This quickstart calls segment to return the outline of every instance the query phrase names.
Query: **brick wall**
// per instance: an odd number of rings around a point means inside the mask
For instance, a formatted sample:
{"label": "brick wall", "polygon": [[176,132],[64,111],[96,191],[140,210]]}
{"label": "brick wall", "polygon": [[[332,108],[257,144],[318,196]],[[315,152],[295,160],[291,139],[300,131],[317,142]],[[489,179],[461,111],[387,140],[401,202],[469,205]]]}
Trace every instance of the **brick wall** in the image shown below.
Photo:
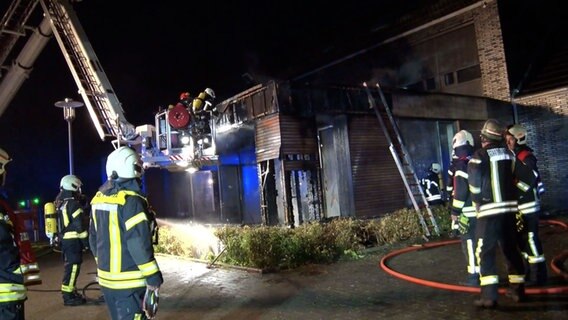
{"label": "brick wall", "polygon": [[482,77],[483,95],[492,98],[506,101],[510,100],[510,91],[501,28],[497,4],[497,1],[487,1],[486,7],[480,7],[474,11],[474,18],[479,54],[479,59]]}
{"label": "brick wall", "polygon": [[567,145],[568,139],[568,87],[546,93],[524,97],[517,99],[519,122],[528,129],[528,145],[533,148],[538,160],[538,165],[546,188],[546,192],[542,199],[545,210],[554,212],[560,210],[564,211],[568,210],[568,189],[565,185],[568,181],[568,149]]}

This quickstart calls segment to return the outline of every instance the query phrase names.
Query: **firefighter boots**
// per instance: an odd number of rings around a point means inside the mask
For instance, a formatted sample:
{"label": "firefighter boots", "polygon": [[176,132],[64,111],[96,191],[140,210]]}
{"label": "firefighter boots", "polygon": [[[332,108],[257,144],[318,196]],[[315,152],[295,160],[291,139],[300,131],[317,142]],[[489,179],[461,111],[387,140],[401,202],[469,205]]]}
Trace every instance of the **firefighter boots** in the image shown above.
{"label": "firefighter boots", "polygon": [[477,307],[482,308],[490,309],[498,307],[497,306],[497,301],[495,300],[486,299],[480,298],[482,299],[475,300],[473,304]]}
{"label": "firefighter boots", "polygon": [[63,297],[64,305],[67,306],[75,306],[82,305],[86,303],[86,299],[80,294],[74,291],[75,292],[67,293],[63,293]]}
{"label": "firefighter boots", "polygon": [[480,286],[479,273],[475,273],[473,274],[468,274],[464,282],[460,282],[461,285],[473,287],[478,287]]}
{"label": "firefighter boots", "polygon": [[520,302],[525,302],[526,300],[526,296],[524,286],[524,284],[519,284],[517,285],[513,285],[508,288],[505,295],[510,298],[515,302],[519,303]]}

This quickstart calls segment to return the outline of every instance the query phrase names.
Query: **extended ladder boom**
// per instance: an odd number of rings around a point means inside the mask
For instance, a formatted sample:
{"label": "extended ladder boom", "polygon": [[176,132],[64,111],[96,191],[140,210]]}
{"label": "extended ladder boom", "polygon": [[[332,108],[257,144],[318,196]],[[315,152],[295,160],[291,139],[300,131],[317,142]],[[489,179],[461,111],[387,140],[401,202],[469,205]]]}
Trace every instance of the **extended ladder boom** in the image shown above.
{"label": "extended ladder boom", "polygon": [[135,128],[125,118],[123,109],[77,17],[68,0],[39,0],[47,18],[50,20],[53,32],[62,51],[83,99],[98,133],[102,141],[107,137],[115,137],[119,140],[133,140],[136,136]]}

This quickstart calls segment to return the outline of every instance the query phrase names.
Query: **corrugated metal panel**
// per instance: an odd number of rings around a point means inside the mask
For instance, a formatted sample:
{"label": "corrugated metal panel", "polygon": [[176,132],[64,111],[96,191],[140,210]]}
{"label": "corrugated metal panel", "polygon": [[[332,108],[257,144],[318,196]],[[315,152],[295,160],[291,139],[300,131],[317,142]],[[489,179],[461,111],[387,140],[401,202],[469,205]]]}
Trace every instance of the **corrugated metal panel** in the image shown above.
{"label": "corrugated metal panel", "polygon": [[391,154],[389,150],[387,141],[376,117],[370,116],[351,116],[349,120],[349,135],[355,207],[355,213],[357,217],[373,217],[382,215],[405,207],[406,193],[402,179]]}
{"label": "corrugated metal panel", "polygon": [[318,169],[319,165],[319,164],[315,158],[311,160],[285,160],[284,163],[284,169],[287,171],[293,171],[297,170],[304,171],[314,170]]}
{"label": "corrugated metal panel", "polygon": [[293,155],[302,154],[317,155],[317,141],[314,120],[291,117],[278,114],[273,114],[268,116],[258,119],[256,123],[256,132],[255,137],[257,162],[273,159],[278,159],[280,155]]}
{"label": "corrugated metal panel", "polygon": [[261,118],[256,121],[255,142],[257,163],[260,162],[272,159],[278,159],[280,154],[281,141],[280,128],[280,114],[273,114],[268,116]]}
{"label": "corrugated metal panel", "polygon": [[280,128],[282,139],[282,146],[281,151],[283,155],[294,154],[318,154],[317,148],[316,127],[313,119],[298,118],[282,115],[280,117]]}

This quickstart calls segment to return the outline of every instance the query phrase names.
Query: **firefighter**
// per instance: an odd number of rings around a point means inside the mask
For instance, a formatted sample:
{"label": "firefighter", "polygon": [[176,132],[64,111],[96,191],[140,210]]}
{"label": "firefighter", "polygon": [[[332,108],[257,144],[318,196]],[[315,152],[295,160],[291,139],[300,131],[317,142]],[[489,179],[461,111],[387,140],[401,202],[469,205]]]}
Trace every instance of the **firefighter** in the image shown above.
{"label": "firefighter", "polygon": [[444,203],[441,196],[440,187],[440,181],[439,174],[441,171],[441,167],[439,163],[432,163],[425,178],[421,179],[421,184],[426,196],[426,199],[429,205],[440,205]]}
{"label": "firefighter", "polygon": [[144,172],[139,155],[129,147],[123,146],[113,151],[107,158],[106,169],[108,180],[104,183],[91,201],[91,220],[89,234],[90,247],[97,263],[97,274],[102,291],[112,319],[139,319],[152,318],[157,310],[158,292],[163,280],[161,272],[155,259],[152,243],[151,217],[148,202],[141,192],[141,178]]}
{"label": "firefighter", "polygon": [[[15,238],[13,226],[8,214],[0,208],[0,319],[4,320],[21,319],[25,319],[24,308],[24,303],[27,298],[27,294],[21,267],[20,264],[20,252]],[[4,186],[6,174],[5,165],[12,160],[7,153],[2,149],[0,149],[0,186]]]}
{"label": "firefighter", "polygon": [[77,292],[76,287],[77,280],[79,276],[83,259],[83,251],[88,250],[88,227],[85,222],[82,201],[82,194],[81,190],[82,184],[81,180],[75,175],[65,175],[60,182],[60,191],[55,200],[55,204],[58,209],[59,231],[58,229],[64,263],[64,272],[61,287],[64,306],[78,306],[86,303],[86,299],[82,295]]}
{"label": "firefighter", "polygon": [[518,197],[517,234],[520,248],[528,264],[526,280],[528,284],[544,285],[547,279],[547,268],[542,246],[539,235],[540,196],[544,191],[544,187],[537,166],[537,160],[532,150],[527,144],[527,131],[521,124],[516,124],[508,127],[505,138],[509,149],[515,153],[517,164],[518,175],[520,180],[517,184],[518,193]]}
{"label": "firefighter", "polygon": [[192,105],[192,109],[194,113],[195,114],[199,114],[203,112],[213,111],[213,107],[212,103],[216,96],[215,95],[214,91],[210,88],[206,88],[203,92],[200,93],[197,97],[193,99]]}
{"label": "firefighter", "polygon": [[195,121],[192,127],[192,135],[195,139],[195,141],[198,145],[198,149],[205,149],[211,146],[212,142],[210,121],[212,115],[217,117],[218,112],[213,105],[213,101],[216,97],[214,92],[211,88],[207,88],[196,97],[192,100],[192,108],[190,108],[195,116]]}
{"label": "firefighter", "polygon": [[479,299],[474,301],[475,306],[483,308],[493,308],[497,306],[499,280],[497,262],[497,249],[499,245],[507,263],[509,287],[506,294],[516,302],[520,302],[525,299],[524,280],[524,268],[523,259],[516,243],[515,215],[517,211],[517,196],[515,188],[515,156],[508,150],[503,141],[504,128],[498,120],[490,119],[485,122],[481,131],[481,148],[474,153],[468,164],[468,179],[472,200],[477,213],[476,238],[477,242],[476,255],[479,260],[481,294]]}
{"label": "firefighter", "polygon": [[475,254],[475,231],[477,219],[475,209],[472,203],[468,181],[467,166],[474,150],[474,139],[470,132],[465,130],[461,130],[453,137],[452,142],[453,156],[449,171],[449,177],[452,179],[447,184],[452,190],[450,206],[452,225],[452,229],[458,229],[460,234],[462,250],[466,258],[467,272],[466,285],[471,286],[479,286],[479,266]]}

